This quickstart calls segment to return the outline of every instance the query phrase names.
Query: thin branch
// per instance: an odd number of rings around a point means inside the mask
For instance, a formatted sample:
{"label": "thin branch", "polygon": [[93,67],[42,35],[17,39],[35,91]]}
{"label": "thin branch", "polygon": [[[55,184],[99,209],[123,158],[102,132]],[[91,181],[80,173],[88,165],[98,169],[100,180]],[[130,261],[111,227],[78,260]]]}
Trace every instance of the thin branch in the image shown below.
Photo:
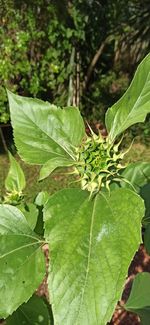
{"label": "thin branch", "polygon": [[85,76],[85,80],[83,86],[83,90],[85,90],[86,89],[90,79],[93,71],[99,59],[103,52],[105,46],[107,42],[108,38],[106,38],[104,42],[102,42],[98,50],[95,54],[89,66],[86,77]]}
{"label": "thin branch", "polygon": [[70,59],[70,68],[71,72],[69,80],[68,98],[67,102],[67,106],[68,106],[72,105],[73,99],[73,94],[74,90],[73,83],[74,73],[75,57],[75,49],[73,46]]}
{"label": "thin branch", "polygon": [[0,135],[4,149],[6,152],[8,151],[5,139],[3,133],[1,126],[0,128]]}

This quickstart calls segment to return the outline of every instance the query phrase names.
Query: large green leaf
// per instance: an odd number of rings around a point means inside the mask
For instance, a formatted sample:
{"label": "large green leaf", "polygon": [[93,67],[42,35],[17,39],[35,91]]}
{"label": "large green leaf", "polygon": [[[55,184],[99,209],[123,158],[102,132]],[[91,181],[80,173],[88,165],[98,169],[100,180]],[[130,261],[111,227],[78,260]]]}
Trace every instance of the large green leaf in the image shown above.
{"label": "large green leaf", "polygon": [[43,300],[43,299],[34,295],[28,302],[19,307],[17,311],[16,311],[10,316],[9,317],[6,322],[7,325],[52,325],[53,323],[49,313],[48,307]]}
{"label": "large green leaf", "polygon": [[[123,171],[122,176],[125,178],[133,185],[137,192],[140,192],[140,188],[144,186],[149,180],[150,182],[150,163],[148,162],[135,162],[137,163],[133,163],[129,164],[127,168]],[[123,187],[130,187],[130,184],[128,183],[122,182],[121,185]]]}
{"label": "large green leaf", "polygon": [[15,192],[21,193],[23,189],[24,189],[26,184],[25,179],[24,173],[22,169],[19,164],[11,154],[9,151],[10,168],[7,176],[5,181],[5,185],[6,189],[10,192],[17,191]]}
{"label": "large green leaf", "polygon": [[150,273],[145,272],[137,274],[133,282],[132,289],[128,300],[126,304],[125,305],[125,309],[131,312],[135,313],[140,316],[141,322],[142,325],[149,325],[150,323]]}
{"label": "large green leaf", "polygon": [[15,207],[7,205],[0,205],[0,318],[6,318],[24,302],[28,300],[39,285],[43,279],[45,272],[45,265],[44,258],[41,247],[43,243],[29,227],[23,213]]}
{"label": "large green leaf", "polygon": [[111,140],[114,141],[115,138],[129,127],[134,124],[140,122],[144,122],[146,116],[150,111],[150,54],[145,57],[145,58],[138,67],[133,80],[130,86],[126,92],[121,99],[110,108],[108,110],[106,114],[106,126]]}
{"label": "large green leaf", "polygon": [[89,193],[78,189],[65,189],[53,195],[46,204],[44,212],[45,224],[45,236],[50,246],[50,262],[49,289],[54,317],[54,322],[59,325],[73,324],[76,325],[104,325],[109,321],[114,310],[116,303],[120,298],[127,273],[129,265],[141,241],[141,220],[144,213],[144,205],[142,199],[135,193],[127,189],[121,189],[112,191],[111,196],[99,194],[92,200],[89,199]]}
{"label": "large green leaf", "polygon": [[9,91],[8,92],[9,103],[10,107],[11,119],[14,131],[15,142],[19,153],[22,159],[30,163],[43,164],[49,160],[55,158],[63,159],[65,158],[70,160],[75,158],[75,147],[79,146],[85,134],[85,130],[83,120],[78,109],[73,107],[66,108],[62,109],[50,104],[50,103],[39,100],[15,95]]}

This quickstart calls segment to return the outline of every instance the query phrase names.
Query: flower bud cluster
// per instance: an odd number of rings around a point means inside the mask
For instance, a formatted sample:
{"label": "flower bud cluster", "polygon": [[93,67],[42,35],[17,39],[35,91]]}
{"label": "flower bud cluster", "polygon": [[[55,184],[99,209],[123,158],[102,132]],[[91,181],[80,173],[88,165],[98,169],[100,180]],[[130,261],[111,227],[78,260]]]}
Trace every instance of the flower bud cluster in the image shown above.
{"label": "flower bud cluster", "polygon": [[77,158],[76,156],[77,161],[76,170],[81,180],[81,185],[82,189],[90,191],[92,195],[92,193],[96,193],[100,191],[103,186],[109,189],[109,186],[112,181],[119,176],[119,170],[126,167],[121,164],[121,160],[122,160],[125,154],[124,152],[119,152],[119,147],[120,143],[113,145],[109,143],[109,138],[103,138],[100,134],[98,135],[92,133],[92,136],[87,138],[77,150]]}

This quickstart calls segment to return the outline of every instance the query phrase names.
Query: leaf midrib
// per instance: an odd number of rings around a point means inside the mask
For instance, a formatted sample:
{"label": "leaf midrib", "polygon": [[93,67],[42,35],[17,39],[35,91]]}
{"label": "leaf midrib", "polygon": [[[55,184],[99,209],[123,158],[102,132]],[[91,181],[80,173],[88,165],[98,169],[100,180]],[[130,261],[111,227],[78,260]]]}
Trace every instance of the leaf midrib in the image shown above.
{"label": "leaf midrib", "polygon": [[81,297],[80,305],[78,313],[78,315],[77,319],[76,324],[78,324],[79,317],[83,303],[84,296],[87,282],[89,273],[90,265],[91,252],[92,246],[92,238],[94,222],[95,211],[97,196],[96,197],[94,201],[93,208],[93,210],[91,220],[90,230],[89,243],[88,257],[87,262],[87,266],[86,271],[84,284]]}

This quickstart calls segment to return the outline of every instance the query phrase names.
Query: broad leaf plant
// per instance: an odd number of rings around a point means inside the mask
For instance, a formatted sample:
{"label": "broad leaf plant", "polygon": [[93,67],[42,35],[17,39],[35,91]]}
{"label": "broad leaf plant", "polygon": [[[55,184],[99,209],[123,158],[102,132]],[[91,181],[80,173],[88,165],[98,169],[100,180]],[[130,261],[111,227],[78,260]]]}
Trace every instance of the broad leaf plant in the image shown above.
{"label": "broad leaf plant", "polygon": [[[25,203],[22,193],[25,186],[25,179],[21,168],[9,153],[11,166],[5,182],[7,193],[0,206],[0,318],[7,318],[7,324],[103,325],[110,321],[117,303],[120,299],[128,272],[129,266],[142,241],[141,226],[145,227],[146,248],[150,250],[149,235],[150,237],[148,195],[150,176],[150,164],[142,162],[125,164],[124,157],[128,150],[121,149],[122,134],[131,126],[136,123],[143,122],[150,111],[150,55],[147,55],[138,68],[130,86],[122,98],[106,112],[106,125],[108,136],[104,137],[100,134],[95,134],[90,128],[90,134],[86,134],[84,122],[77,107],[67,107],[61,108],[40,100],[18,96],[8,91],[8,96],[15,143],[20,157],[27,163],[41,165],[39,180],[46,178],[58,167],[69,168],[69,172],[74,174],[79,187],[62,189],[50,196],[42,191],[37,197],[34,204],[30,206]],[[31,297],[45,276],[45,262],[42,247],[46,242],[49,247],[49,258],[48,281],[49,301],[52,307],[53,319],[45,302],[40,301],[35,296]],[[150,300],[145,298],[144,303],[132,300],[132,295],[140,294],[135,282],[130,299],[123,308],[139,314],[144,325],[150,312]],[[150,280],[150,276],[144,275],[139,281],[144,281],[142,295]]]}

